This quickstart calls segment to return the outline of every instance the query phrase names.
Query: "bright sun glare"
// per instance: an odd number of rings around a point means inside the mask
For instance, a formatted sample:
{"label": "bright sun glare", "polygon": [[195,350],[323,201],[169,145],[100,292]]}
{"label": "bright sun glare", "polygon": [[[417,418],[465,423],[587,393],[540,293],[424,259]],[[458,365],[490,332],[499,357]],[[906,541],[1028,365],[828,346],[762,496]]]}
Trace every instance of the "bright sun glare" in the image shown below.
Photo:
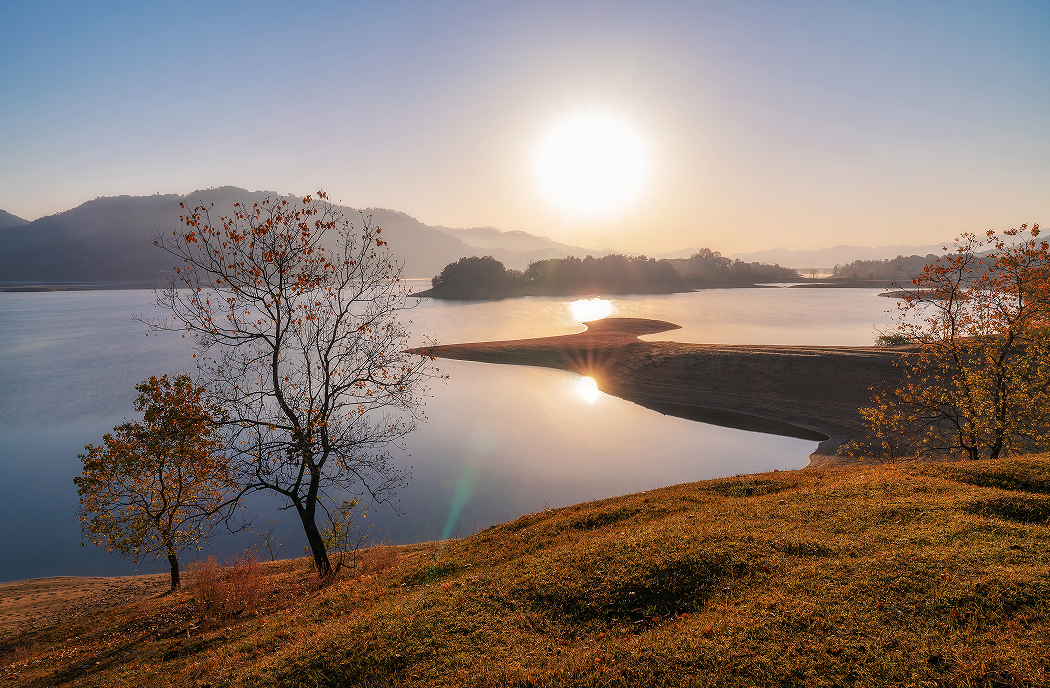
{"label": "bright sun glare", "polygon": [[574,318],[581,322],[587,322],[607,317],[612,314],[612,302],[596,297],[589,300],[583,299],[572,302],[570,305]]}
{"label": "bright sun glare", "polygon": [[640,191],[649,174],[649,157],[646,144],[641,135],[631,123],[610,113],[588,111],[569,116],[556,122],[542,134],[536,149],[534,170],[540,189],[554,204],[567,211],[580,214],[594,214],[616,210]]}
{"label": "bright sun glare", "polygon": [[595,400],[599,397],[600,393],[597,387],[595,380],[589,377],[582,377],[578,383],[577,388],[579,392],[588,403],[593,404]]}

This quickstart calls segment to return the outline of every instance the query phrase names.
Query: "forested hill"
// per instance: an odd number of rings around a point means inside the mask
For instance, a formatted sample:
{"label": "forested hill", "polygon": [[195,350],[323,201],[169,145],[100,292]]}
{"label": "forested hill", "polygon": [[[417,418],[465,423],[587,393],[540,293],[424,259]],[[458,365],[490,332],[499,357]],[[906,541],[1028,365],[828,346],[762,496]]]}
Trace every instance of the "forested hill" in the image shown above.
{"label": "forested hill", "polygon": [[925,256],[916,255],[906,256],[898,256],[892,259],[880,260],[858,260],[842,265],[835,265],[833,269],[833,276],[840,278],[892,280],[900,284],[908,283],[912,276],[923,272],[924,267],[935,262],[942,256],[932,253]]}
{"label": "forested hill", "polygon": [[[103,286],[142,286],[166,283],[171,274],[172,259],[151,243],[157,232],[169,232],[178,227],[181,201],[190,206],[214,204],[216,217],[228,213],[236,201],[249,203],[282,196],[273,192],[251,192],[234,187],[222,187],[185,194],[101,197],[69,210],[28,223],[10,214],[0,215],[0,283],[85,283]],[[418,277],[436,274],[447,263],[476,253],[480,250],[437,228],[428,226],[403,213],[384,209],[356,210],[342,207],[345,217],[356,224],[362,222],[362,213],[382,228],[395,256],[404,262],[406,277]],[[524,267],[530,262],[550,256],[553,249],[534,248],[519,252],[496,248],[485,250],[513,265]],[[14,218],[15,225],[4,225],[4,217]]]}
{"label": "forested hill", "polygon": [[723,284],[736,285],[799,280],[800,276],[796,270],[759,262],[747,262],[722,256],[719,252],[704,248],[699,250],[688,258],[667,260],[694,287],[717,286]]}
{"label": "forested hill", "polygon": [[801,279],[796,271],[757,263],[747,264],[722,257],[718,252],[702,249],[689,259],[659,260],[642,256],[634,257],[616,254],[600,257],[554,259],[532,262],[525,271],[509,270],[492,256],[463,258],[446,266],[432,281],[432,288],[418,295],[452,299],[495,298],[534,295],[584,295],[638,293],[673,293],[708,287],[750,286],[761,282],[784,281]]}

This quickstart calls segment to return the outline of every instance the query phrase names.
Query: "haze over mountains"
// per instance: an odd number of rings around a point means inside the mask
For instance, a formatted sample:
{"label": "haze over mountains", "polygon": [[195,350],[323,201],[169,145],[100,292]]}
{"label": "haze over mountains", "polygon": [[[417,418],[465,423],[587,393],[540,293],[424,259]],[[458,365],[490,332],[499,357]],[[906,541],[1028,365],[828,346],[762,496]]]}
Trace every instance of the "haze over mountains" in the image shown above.
{"label": "haze over mountains", "polygon": [[941,254],[944,246],[951,245],[952,241],[938,244],[918,246],[908,245],[861,246],[841,245],[829,248],[810,250],[796,250],[776,249],[745,253],[737,253],[728,257],[746,262],[774,263],[795,269],[830,267],[859,260],[879,260],[892,259],[898,256]]}
{"label": "haze over mountains", "polygon": [[[101,197],[64,212],[28,222],[0,209],[0,281],[10,283],[110,283],[114,286],[141,286],[166,282],[171,275],[172,259],[151,243],[157,232],[171,232],[179,226],[180,203],[214,205],[214,219],[229,213],[234,202],[256,203],[266,197],[279,198],[280,194],[262,191],[251,192],[234,187],[220,187],[185,194]],[[405,276],[429,278],[462,257],[491,255],[509,268],[522,270],[535,260],[590,255],[600,257],[614,252],[570,245],[520,231],[503,232],[493,227],[463,229],[426,225],[399,211],[372,208],[360,210],[340,207],[346,218],[355,223],[362,222],[362,215],[381,226],[397,257],[405,262]],[[901,245],[872,247],[844,246],[808,251],[775,250],[731,255],[747,262],[777,263],[783,267],[805,268],[916,254],[939,253],[942,245],[924,246]],[[697,249],[684,249],[655,257],[682,258],[691,256]]]}

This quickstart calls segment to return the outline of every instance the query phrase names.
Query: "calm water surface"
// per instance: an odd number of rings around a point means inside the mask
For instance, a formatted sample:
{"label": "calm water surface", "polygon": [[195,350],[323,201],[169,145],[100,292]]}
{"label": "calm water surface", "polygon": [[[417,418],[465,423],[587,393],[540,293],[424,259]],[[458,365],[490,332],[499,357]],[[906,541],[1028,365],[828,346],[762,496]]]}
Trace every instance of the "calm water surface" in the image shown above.
{"label": "calm water surface", "polygon": [[[460,535],[543,508],[712,477],[803,466],[816,443],[704,425],[666,416],[601,393],[590,402],[581,389],[579,376],[552,370],[449,361],[440,363],[451,381],[435,388],[427,404],[428,423],[409,438],[409,455],[397,456],[398,463],[412,467],[413,481],[401,494],[404,516],[381,507],[374,515],[383,537],[399,543]],[[93,546],[81,547],[73,477],[79,473],[78,452],[131,415],[135,384],[151,375],[192,369],[187,340],[172,334],[146,337],[131,313],[152,313],[149,291],[89,292],[0,294],[0,581],[54,575],[117,575],[135,572],[133,566]],[[660,296],[611,298],[613,315],[662,319],[683,325],[682,329],[645,338],[690,342],[861,345],[872,343],[874,326],[887,327],[889,303],[873,290],[740,289]],[[484,302],[422,302],[411,313],[414,333],[434,335],[446,343],[567,334],[583,329],[570,308],[571,298],[533,298]],[[293,513],[280,511],[281,502],[257,495],[248,507],[263,520],[281,519],[278,535],[285,543],[281,556],[300,555],[305,542]],[[229,555],[253,543],[251,535],[228,535],[214,539],[205,554]],[[155,565],[141,570],[162,571],[165,566]]]}

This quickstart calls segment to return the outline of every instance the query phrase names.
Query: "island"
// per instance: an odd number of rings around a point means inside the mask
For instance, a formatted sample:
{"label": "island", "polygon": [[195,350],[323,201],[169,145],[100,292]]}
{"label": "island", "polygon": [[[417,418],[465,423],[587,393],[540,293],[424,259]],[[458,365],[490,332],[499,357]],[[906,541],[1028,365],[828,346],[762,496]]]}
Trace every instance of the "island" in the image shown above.
{"label": "island", "polygon": [[450,299],[486,299],[544,295],[593,295],[675,293],[707,288],[755,287],[765,283],[796,281],[802,279],[797,271],[779,266],[731,260],[710,249],[702,249],[687,259],[661,259],[613,254],[596,258],[589,255],[584,258],[570,257],[534,261],[523,271],[508,269],[492,256],[470,256],[449,264],[432,281],[432,288],[414,296]]}

